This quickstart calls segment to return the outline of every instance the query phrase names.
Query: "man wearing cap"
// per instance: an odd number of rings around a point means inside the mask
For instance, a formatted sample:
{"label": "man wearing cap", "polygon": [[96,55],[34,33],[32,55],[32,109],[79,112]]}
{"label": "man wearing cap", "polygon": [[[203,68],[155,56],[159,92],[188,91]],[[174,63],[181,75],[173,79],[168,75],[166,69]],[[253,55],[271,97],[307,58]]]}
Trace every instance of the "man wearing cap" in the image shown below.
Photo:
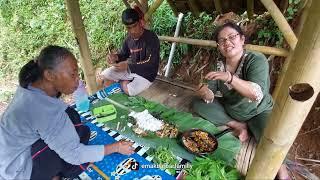
{"label": "man wearing cap", "polygon": [[108,64],[113,66],[102,71],[98,76],[98,79],[103,80],[105,85],[109,85],[114,82],[120,82],[121,86],[125,93],[133,97],[149,87],[155,79],[157,75],[159,64],[159,57],[160,45],[159,40],[156,34],[148,30],[143,28],[143,23],[137,11],[133,9],[125,9],[122,14],[122,21],[126,28],[128,33],[120,51],[115,54],[108,54],[107,59]]}

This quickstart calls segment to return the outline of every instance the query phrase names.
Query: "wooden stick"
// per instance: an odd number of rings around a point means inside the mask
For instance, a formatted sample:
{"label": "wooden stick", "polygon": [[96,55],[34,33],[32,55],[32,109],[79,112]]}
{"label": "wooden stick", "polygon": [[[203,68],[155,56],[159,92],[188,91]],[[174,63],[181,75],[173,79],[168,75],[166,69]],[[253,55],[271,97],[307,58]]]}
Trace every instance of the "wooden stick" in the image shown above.
{"label": "wooden stick", "polygon": [[298,135],[299,136],[304,135],[317,130],[320,129],[320,127],[317,127],[317,128],[307,131]]}
{"label": "wooden stick", "polygon": [[163,1],[164,0],[155,0],[148,10],[144,16],[145,21],[149,21],[149,20],[152,15],[161,4]]}
{"label": "wooden stick", "polygon": [[90,164],[91,167],[100,175],[106,180],[109,180],[109,177],[101,170],[95,165],[94,164]]}
{"label": "wooden stick", "polygon": [[311,159],[305,158],[298,158],[300,157],[296,158],[296,159],[306,161],[313,162],[320,163],[320,160]]}
{"label": "wooden stick", "polygon": [[298,41],[296,36],[290,26],[281,12],[273,0],[260,0],[265,7],[271,15],[278,26],[280,30],[283,34],[285,39],[288,43],[291,49],[294,50]]}
{"label": "wooden stick", "polygon": [[95,77],[95,73],[91,60],[91,55],[88,42],[86,33],[81,14],[79,5],[79,1],[75,0],[65,0],[67,6],[67,10],[70,18],[72,27],[79,47],[80,51],[81,58],[80,59],[81,66],[83,69],[85,80],[88,86],[88,90],[90,94],[91,94],[97,91],[97,86]]}
{"label": "wooden stick", "polygon": [[[313,0],[309,10],[309,14],[304,25],[301,35],[293,54],[291,62],[289,64],[278,94],[275,100],[274,107],[263,135],[262,135],[253,161],[248,172],[246,179],[258,179],[262,177],[266,179],[273,179],[276,175],[291,146],[296,138],[302,126],[320,91],[320,85],[319,81],[320,73],[320,60],[319,62],[320,52],[319,50],[320,46],[320,10],[320,1]],[[313,89],[314,93],[312,97],[304,101],[299,101],[292,99],[288,92],[290,86],[300,82],[308,83]]]}
{"label": "wooden stick", "polygon": [[[217,43],[215,41],[205,40],[194,39],[178,37],[160,36],[157,37],[162,41],[165,41],[182,43],[195,45],[200,46],[217,47]],[[245,49],[255,51],[261,52],[261,53],[273,55],[278,56],[283,56],[285,57],[289,55],[289,52],[286,50],[282,48],[277,48],[265,46],[260,46],[256,45],[246,44],[245,47]]]}

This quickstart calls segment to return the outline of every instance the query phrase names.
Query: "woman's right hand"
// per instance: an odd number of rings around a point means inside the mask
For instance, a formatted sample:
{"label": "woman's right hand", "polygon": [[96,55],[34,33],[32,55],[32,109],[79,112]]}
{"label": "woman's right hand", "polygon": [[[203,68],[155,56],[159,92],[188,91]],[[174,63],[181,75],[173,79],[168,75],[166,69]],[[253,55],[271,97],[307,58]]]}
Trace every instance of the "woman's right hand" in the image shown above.
{"label": "woman's right hand", "polygon": [[128,155],[130,155],[134,153],[134,148],[132,146],[133,143],[128,141],[118,141],[118,142],[111,144],[105,145],[104,150],[104,154],[107,155],[117,152],[121,154]]}
{"label": "woman's right hand", "polygon": [[198,88],[197,94],[207,103],[212,103],[214,99],[214,93],[209,89],[207,84],[200,84]]}

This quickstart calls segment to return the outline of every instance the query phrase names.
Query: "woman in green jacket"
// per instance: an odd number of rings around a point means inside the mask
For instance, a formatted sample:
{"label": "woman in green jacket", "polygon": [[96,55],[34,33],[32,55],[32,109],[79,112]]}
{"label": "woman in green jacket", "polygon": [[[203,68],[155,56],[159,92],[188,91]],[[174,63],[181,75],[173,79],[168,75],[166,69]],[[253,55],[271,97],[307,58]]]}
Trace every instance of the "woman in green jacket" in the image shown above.
{"label": "woman in green jacket", "polygon": [[[244,33],[239,26],[233,23],[229,22],[217,28],[215,35],[215,39],[218,45],[218,49],[224,58],[216,63],[215,70],[208,73],[204,78],[208,80],[208,84],[203,84],[199,89],[198,94],[201,99],[198,99],[193,102],[193,109],[201,116],[217,125],[226,125],[233,129],[235,134],[242,142],[247,140],[249,136],[249,130],[258,142],[267,123],[268,119],[273,107],[273,102],[272,97],[269,92],[270,85],[269,66],[266,58],[262,53],[247,51],[244,49],[245,39]],[[284,164],[279,172],[279,178],[288,178]],[[221,97],[214,99],[214,94],[221,94]]]}

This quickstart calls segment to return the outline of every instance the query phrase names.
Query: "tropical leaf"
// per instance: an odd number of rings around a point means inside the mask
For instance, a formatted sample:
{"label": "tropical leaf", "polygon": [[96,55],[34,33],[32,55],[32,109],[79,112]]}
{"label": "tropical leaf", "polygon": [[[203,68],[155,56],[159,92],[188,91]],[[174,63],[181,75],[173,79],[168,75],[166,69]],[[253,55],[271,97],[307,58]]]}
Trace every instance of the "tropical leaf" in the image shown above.
{"label": "tropical leaf", "polygon": [[[113,94],[109,98],[121,104],[126,104],[131,106],[133,110],[138,111],[142,111],[147,108],[151,113],[161,113],[160,117],[169,122],[176,125],[181,133],[182,132],[194,128],[198,128],[209,132],[213,134],[219,131],[213,124],[208,121],[198,117],[193,117],[191,113],[184,112],[180,112],[176,110],[155,102],[149,101],[143,98],[139,97],[129,97],[124,94]],[[154,136],[140,137],[135,134],[131,129],[127,127],[123,130],[126,125],[127,119],[122,119],[118,117],[127,117],[129,111],[116,107],[118,112],[117,119],[106,123],[106,127],[107,126],[113,129],[117,127],[118,122],[120,122],[120,126],[119,131],[122,130],[120,133],[143,145],[148,146],[153,148],[157,148],[161,146],[166,147],[176,155],[191,161],[196,157],[184,149],[181,145],[179,139],[161,138]],[[234,159],[235,155],[239,152],[240,148],[240,144],[239,140],[230,134],[226,134],[218,139],[219,146],[218,149],[212,154],[216,159],[220,159],[230,164]],[[100,101],[97,105],[101,106],[103,104],[110,104],[106,101]]]}

